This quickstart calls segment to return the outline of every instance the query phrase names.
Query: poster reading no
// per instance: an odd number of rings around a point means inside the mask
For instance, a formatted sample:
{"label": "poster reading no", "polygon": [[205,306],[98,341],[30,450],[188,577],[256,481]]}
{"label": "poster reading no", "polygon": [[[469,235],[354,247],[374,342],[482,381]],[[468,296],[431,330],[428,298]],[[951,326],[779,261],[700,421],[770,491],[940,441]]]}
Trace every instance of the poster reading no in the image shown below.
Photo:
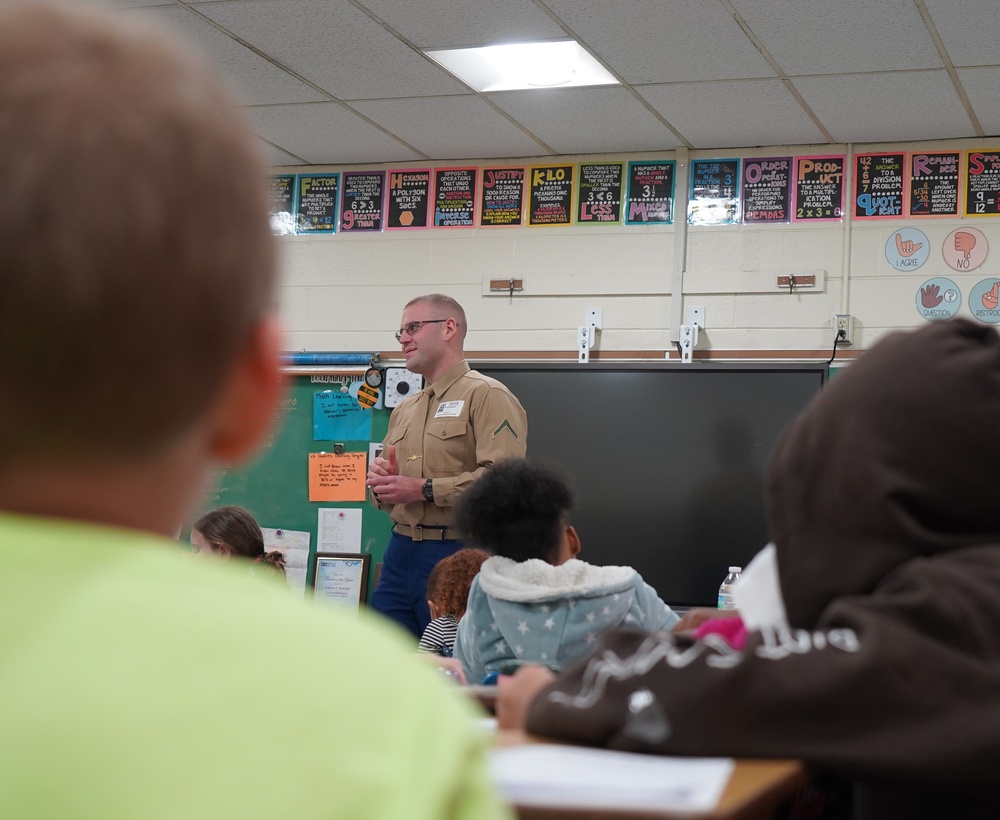
{"label": "poster reading no", "polygon": [[910,175],[909,216],[914,217],[934,217],[957,216],[959,212],[959,168],[960,154],[956,151],[942,153],[913,153],[910,158]]}
{"label": "poster reading no", "polygon": [[385,172],[344,172],[343,176],[341,212],[341,230],[346,232],[367,231],[380,231],[382,227],[383,211],[383,195]]}
{"label": "poster reading no", "polygon": [[435,170],[434,199],[434,226],[450,228],[470,228],[475,226],[475,201],[477,174],[477,168],[441,168]]}
{"label": "poster reading no", "polygon": [[743,223],[787,223],[790,219],[790,185],[792,162],[792,157],[770,157],[766,158],[746,158],[743,163],[742,219]]}
{"label": "poster reading no", "polygon": [[306,233],[335,233],[337,225],[336,215],[339,185],[339,173],[314,175],[299,175],[297,185],[296,218],[296,232],[301,234]]}
{"label": "poster reading no", "polygon": [[520,226],[523,218],[525,167],[513,167],[511,168],[483,168],[483,173],[480,203],[480,225],[483,227]]}
{"label": "poster reading no", "polygon": [[580,164],[579,169],[579,188],[577,218],[578,223],[600,223],[609,224],[621,222],[621,205],[623,181],[623,167],[621,163],[609,164],[600,164]]}
{"label": "poster reading no", "polygon": [[561,166],[531,166],[530,174],[529,226],[569,225],[571,221],[574,165]]}
{"label": "poster reading no", "polygon": [[855,219],[873,219],[903,217],[905,153],[889,153],[887,154],[855,154],[855,198],[853,215]]}
{"label": "poster reading no", "polygon": [[843,219],[844,193],[844,174],[846,155],[830,155],[825,156],[796,157],[795,166],[795,206],[792,217],[796,221],[829,221]]}
{"label": "poster reading no", "polygon": [[630,162],[628,168],[625,224],[671,224],[673,216],[672,210],[674,187],[674,161],[662,161],[658,162]]}
{"label": "poster reading no", "polygon": [[971,151],[967,153],[967,165],[965,211],[965,216],[996,216],[1000,211],[1000,152],[992,150],[988,152]]}
{"label": "poster reading no", "polygon": [[409,169],[388,172],[388,185],[386,230],[426,228],[430,193],[430,181],[431,173],[429,169]]}

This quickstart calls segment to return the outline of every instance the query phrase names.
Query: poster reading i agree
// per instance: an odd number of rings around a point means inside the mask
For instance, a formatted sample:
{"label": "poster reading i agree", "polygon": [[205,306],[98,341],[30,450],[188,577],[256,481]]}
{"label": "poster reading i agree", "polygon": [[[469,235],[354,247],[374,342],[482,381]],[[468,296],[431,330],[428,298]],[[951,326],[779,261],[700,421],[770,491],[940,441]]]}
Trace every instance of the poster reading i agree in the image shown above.
{"label": "poster reading i agree", "polygon": [[524,166],[514,168],[484,168],[483,173],[480,203],[480,227],[521,226],[524,202],[524,190],[525,170]]}
{"label": "poster reading i agree", "polygon": [[844,170],[847,156],[841,155],[795,157],[795,206],[793,212],[793,221],[822,221],[839,220],[843,219],[844,193]]}
{"label": "poster reading i agree", "polygon": [[409,169],[388,172],[388,184],[386,230],[426,228],[430,191],[430,177],[431,173],[429,169]]}
{"label": "poster reading i agree", "polygon": [[855,199],[853,215],[855,219],[873,219],[903,217],[905,153],[890,153],[888,154],[855,154]]}
{"label": "poster reading i agree", "polygon": [[383,213],[383,195],[385,172],[344,172],[343,176],[340,225],[343,232],[368,231],[380,231],[382,227]]}
{"label": "poster reading i agree", "polygon": [[531,166],[530,173],[529,226],[569,225],[571,220],[574,165],[560,166]]}
{"label": "poster reading i agree", "polygon": [[787,223],[789,219],[790,185],[792,162],[792,157],[770,157],[766,158],[748,158],[743,161],[742,219],[743,223]]}
{"label": "poster reading i agree", "polygon": [[965,210],[965,216],[994,216],[1000,213],[1000,151],[993,150],[986,152],[967,151],[967,163]]}
{"label": "poster reading i agree", "polygon": [[434,201],[434,227],[470,228],[475,226],[475,200],[477,176],[477,168],[467,167],[465,168],[441,168],[435,170]]}
{"label": "poster reading i agree", "polygon": [[959,212],[959,167],[960,155],[957,151],[943,153],[915,153],[910,156],[909,217],[934,217],[957,216]]}
{"label": "poster reading i agree", "polygon": [[674,188],[674,161],[651,162],[641,162],[635,161],[628,164],[626,207],[626,224],[671,224],[673,217],[672,207]]}
{"label": "poster reading i agree", "polygon": [[619,164],[580,164],[579,169],[579,188],[577,214],[577,223],[600,223],[609,224],[621,222],[621,198],[623,182],[623,165]]}
{"label": "poster reading i agree", "polygon": [[299,175],[297,179],[296,220],[296,232],[300,234],[311,233],[335,233],[337,224],[336,214],[339,184],[339,173],[314,175]]}

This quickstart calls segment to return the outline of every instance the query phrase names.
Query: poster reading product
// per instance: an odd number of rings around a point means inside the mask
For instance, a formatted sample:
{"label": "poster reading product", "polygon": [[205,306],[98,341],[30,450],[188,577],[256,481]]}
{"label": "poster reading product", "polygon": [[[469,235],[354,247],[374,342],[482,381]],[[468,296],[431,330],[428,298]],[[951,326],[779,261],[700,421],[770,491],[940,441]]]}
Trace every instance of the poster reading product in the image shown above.
{"label": "poster reading product", "polygon": [[621,205],[623,182],[623,164],[580,164],[579,171],[577,223],[619,223],[621,219]]}
{"label": "poster reading product", "polygon": [[301,175],[297,176],[296,233],[335,233],[337,225],[337,206],[339,187],[339,173],[314,175]]}
{"label": "poster reading product", "polygon": [[739,159],[694,160],[691,165],[691,182],[688,212],[688,223],[694,225],[710,225],[733,224],[737,221],[739,213]]}
{"label": "poster reading product", "polygon": [[1000,150],[985,152],[967,151],[967,166],[965,208],[965,216],[994,216],[1000,213]]}
{"label": "poster reading product", "polygon": [[430,193],[430,183],[431,173],[429,169],[408,169],[388,172],[388,184],[386,230],[401,229],[426,228]]}
{"label": "poster reading product", "polygon": [[830,155],[825,156],[795,157],[795,206],[792,217],[796,221],[810,221],[839,220],[843,219],[844,195],[844,174],[846,155]]}
{"label": "poster reading product", "polygon": [[477,168],[468,167],[464,168],[440,168],[435,170],[434,201],[434,227],[461,227],[470,228],[475,226],[475,201],[477,177]]}
{"label": "poster reading product", "polygon": [[743,159],[742,190],[741,202],[742,210],[742,222],[747,223],[784,223],[789,221],[790,188],[792,157],[769,157]]}
{"label": "poster reading product", "polygon": [[888,154],[855,154],[855,186],[854,219],[873,219],[899,217],[903,217],[905,153],[890,153]]}
{"label": "poster reading product", "polygon": [[376,172],[343,172],[340,229],[345,232],[366,231],[381,231],[383,216],[383,198],[385,171]]}
{"label": "poster reading product", "polygon": [[515,167],[513,168],[484,168],[480,202],[480,225],[484,227],[521,226],[523,217],[525,167]]}
{"label": "poster reading product", "polygon": [[957,151],[943,153],[915,153],[910,156],[910,175],[909,216],[914,217],[934,217],[957,216],[959,212],[959,165],[960,155]]}
{"label": "poster reading product", "polygon": [[625,222],[629,224],[670,224],[673,219],[674,170],[675,161],[660,161],[658,162],[629,162],[628,170]]}
{"label": "poster reading product", "polygon": [[554,165],[552,166],[531,166],[530,174],[529,226],[569,225],[571,221],[574,165]]}
{"label": "poster reading product", "polygon": [[268,181],[270,206],[270,229],[276,235],[295,234],[294,207],[295,175],[282,175],[270,177]]}

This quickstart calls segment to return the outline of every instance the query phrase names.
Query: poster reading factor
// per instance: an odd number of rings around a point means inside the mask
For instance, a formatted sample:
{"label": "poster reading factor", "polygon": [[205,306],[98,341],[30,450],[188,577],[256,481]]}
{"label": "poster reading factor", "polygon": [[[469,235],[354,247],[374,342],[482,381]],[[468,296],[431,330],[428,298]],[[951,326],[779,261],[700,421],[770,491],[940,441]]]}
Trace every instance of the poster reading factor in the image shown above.
{"label": "poster reading factor", "polygon": [[477,168],[440,168],[435,171],[434,200],[434,226],[450,228],[470,228],[475,226],[475,200],[477,176]]}
{"label": "poster reading factor", "polygon": [[408,169],[388,172],[388,178],[386,230],[426,228],[430,193],[430,181],[431,173],[429,169]]}
{"label": "poster reading factor", "polygon": [[606,224],[619,223],[621,219],[621,205],[623,181],[623,167],[620,163],[614,164],[580,164],[579,170],[577,222],[582,224],[591,223],[602,223]]}
{"label": "poster reading factor", "polygon": [[903,217],[905,153],[891,153],[889,154],[863,154],[855,155],[855,196],[853,217],[857,219],[873,219]]}
{"label": "poster reading factor", "polygon": [[295,234],[294,209],[295,175],[283,175],[270,177],[268,183],[270,206],[270,227],[273,234],[278,235]]}
{"label": "poster reading factor", "polygon": [[341,230],[345,232],[380,231],[382,227],[383,215],[383,197],[385,172],[344,172],[342,183],[341,216]]}
{"label": "poster reading factor", "polygon": [[957,216],[959,212],[959,168],[960,154],[956,152],[942,153],[915,153],[910,156],[909,216],[914,217],[936,217]]}
{"label": "poster reading factor", "polygon": [[335,233],[337,225],[336,216],[340,174],[322,174],[309,176],[299,174],[297,185],[296,216],[296,232],[300,234],[313,233]]}
{"label": "poster reading factor", "polygon": [[625,219],[626,224],[670,224],[673,219],[674,172],[675,164],[673,160],[660,162],[629,162],[628,169]]}
{"label": "poster reading factor", "polygon": [[996,216],[1000,211],[1000,151],[979,152],[971,151],[967,153],[967,165],[965,211],[965,216]]}
{"label": "poster reading factor", "polygon": [[744,158],[742,179],[743,187],[741,199],[742,211],[742,222],[747,223],[785,223],[789,221],[790,186],[792,163],[792,157]]}
{"label": "poster reading factor", "polygon": [[569,225],[571,221],[574,165],[563,165],[561,166],[531,166],[530,174],[529,226]]}
{"label": "poster reading factor", "polygon": [[795,161],[795,206],[793,212],[793,221],[821,221],[839,220],[843,219],[844,193],[844,171],[846,160],[844,155],[797,157]]}
{"label": "poster reading factor", "polygon": [[515,167],[513,168],[483,168],[480,204],[480,225],[484,227],[517,226],[522,224],[523,215],[525,167]]}
{"label": "poster reading factor", "polygon": [[734,159],[695,160],[691,166],[691,186],[688,213],[688,223],[694,225],[710,225],[735,224],[739,214],[739,159]]}

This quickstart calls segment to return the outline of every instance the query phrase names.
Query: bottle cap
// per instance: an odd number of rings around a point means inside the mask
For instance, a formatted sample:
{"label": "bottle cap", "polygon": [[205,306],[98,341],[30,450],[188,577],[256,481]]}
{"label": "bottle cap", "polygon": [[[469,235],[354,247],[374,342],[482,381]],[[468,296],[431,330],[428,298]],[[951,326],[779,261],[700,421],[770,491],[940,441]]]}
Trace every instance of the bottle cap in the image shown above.
{"label": "bottle cap", "polygon": [[740,573],[742,572],[742,568],[738,566],[730,566],[729,568],[729,572],[732,573]]}

